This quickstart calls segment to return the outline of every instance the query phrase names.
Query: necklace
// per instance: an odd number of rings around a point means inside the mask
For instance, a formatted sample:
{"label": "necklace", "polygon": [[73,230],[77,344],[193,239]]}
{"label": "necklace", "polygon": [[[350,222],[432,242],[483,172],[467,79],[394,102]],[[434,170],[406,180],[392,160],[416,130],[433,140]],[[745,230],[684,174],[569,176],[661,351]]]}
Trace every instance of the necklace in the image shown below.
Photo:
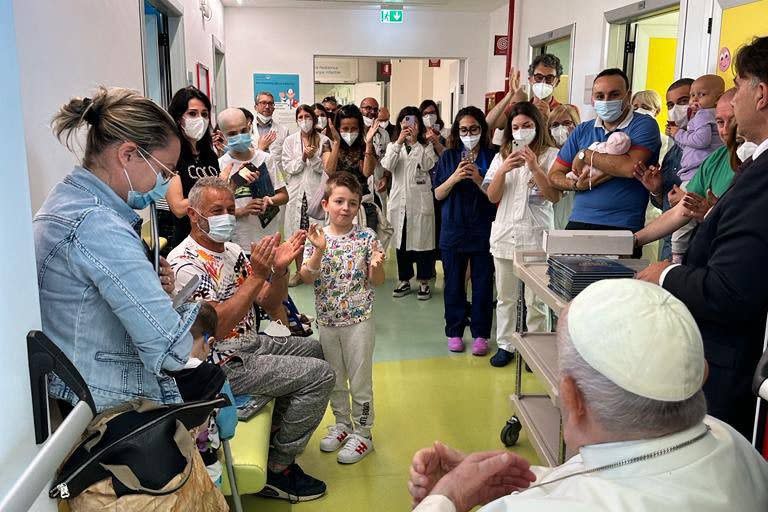
{"label": "necklace", "polygon": [[522,492],[565,480],[576,476],[580,476],[618,468],[664,456],[691,445],[701,440],[708,435],[712,428],[705,424],[706,430],[702,433],[693,438],[678,444],[671,447],[664,448],[642,455],[618,461],[617,462],[582,471],[530,486]]}

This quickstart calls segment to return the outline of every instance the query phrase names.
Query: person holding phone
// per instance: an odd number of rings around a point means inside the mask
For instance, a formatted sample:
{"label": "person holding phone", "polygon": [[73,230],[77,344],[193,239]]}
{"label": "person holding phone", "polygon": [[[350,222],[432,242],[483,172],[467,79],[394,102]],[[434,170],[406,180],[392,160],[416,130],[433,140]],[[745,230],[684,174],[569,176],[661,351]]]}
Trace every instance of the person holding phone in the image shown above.
{"label": "person holding phone", "polygon": [[258,143],[254,146],[251,133],[252,128],[242,111],[236,108],[227,108],[218,115],[218,125],[227,139],[228,152],[219,159],[219,167],[224,168],[234,163],[230,179],[235,188],[236,215],[237,220],[232,240],[248,253],[252,243],[279,232],[281,227],[277,218],[276,208],[288,202],[288,194],[285,183],[279,178],[274,155],[266,152],[275,139],[273,131],[259,137]]}
{"label": "person holding phone", "polygon": [[489,148],[488,128],[483,111],[473,106],[460,109],[452,126],[447,148],[439,160],[435,177],[435,197],[443,202],[440,248],[445,276],[445,286],[444,290],[446,333],[449,351],[462,352],[466,349],[462,336],[467,325],[466,304],[466,269],[471,266],[472,299],[470,328],[474,341],[472,347],[472,355],[481,356],[487,355],[493,312],[493,279],[494,269],[489,242],[492,222],[496,214],[496,208],[481,189],[483,179],[496,152]]}
{"label": "person holding phone", "polygon": [[414,277],[414,263],[416,267],[416,277],[420,283],[417,295],[418,300],[427,300],[431,298],[429,283],[433,276],[434,266],[435,218],[431,180],[429,172],[436,164],[437,157],[432,145],[425,139],[425,129],[419,109],[414,106],[402,108],[395,124],[395,142],[388,144],[385,155],[381,162],[382,166],[392,174],[393,181],[388,203],[387,217],[394,230],[393,239],[396,249],[399,283],[392,293],[395,298],[403,297],[411,292],[410,280]]}
{"label": "person holding phone", "polygon": [[[554,229],[554,215],[553,204],[559,201],[561,193],[550,185],[546,173],[557,157],[557,150],[545,120],[536,106],[529,102],[519,102],[513,106],[505,129],[501,150],[494,158],[482,184],[491,202],[499,204],[496,218],[492,225],[490,239],[490,250],[493,255],[496,272],[497,306],[496,310],[498,351],[490,360],[491,366],[502,367],[510,363],[515,351],[511,338],[516,329],[515,320],[519,281],[513,272],[514,252],[521,249],[542,249],[544,230]],[[530,288],[526,288],[525,299],[527,307],[526,323],[529,331],[538,332],[549,332],[551,327],[547,308],[541,301],[533,297]]]}

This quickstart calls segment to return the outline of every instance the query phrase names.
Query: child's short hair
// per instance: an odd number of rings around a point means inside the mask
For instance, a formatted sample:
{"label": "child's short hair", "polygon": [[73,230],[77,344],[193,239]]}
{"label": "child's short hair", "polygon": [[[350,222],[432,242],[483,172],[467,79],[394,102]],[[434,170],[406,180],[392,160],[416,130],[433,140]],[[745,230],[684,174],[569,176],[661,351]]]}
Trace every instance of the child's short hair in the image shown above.
{"label": "child's short hair", "polygon": [[354,194],[358,195],[362,200],[362,187],[358,179],[349,172],[341,171],[334,173],[334,175],[329,177],[326,183],[324,194],[324,200],[328,200],[334,188],[339,187],[346,187]]}
{"label": "child's short hair", "polygon": [[209,303],[202,300],[199,312],[190,330],[190,331],[194,338],[198,338],[206,334],[212,336],[215,334],[218,324],[218,316],[214,307]]}

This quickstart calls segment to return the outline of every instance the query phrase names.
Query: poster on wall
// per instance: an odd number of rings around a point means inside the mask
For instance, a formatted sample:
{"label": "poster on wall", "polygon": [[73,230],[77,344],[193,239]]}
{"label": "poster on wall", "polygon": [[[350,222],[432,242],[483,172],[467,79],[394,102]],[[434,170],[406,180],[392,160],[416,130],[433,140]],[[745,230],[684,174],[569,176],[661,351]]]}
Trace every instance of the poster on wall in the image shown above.
{"label": "poster on wall", "polygon": [[299,74],[276,74],[254,73],[253,77],[254,89],[254,99],[259,92],[265,91],[269,92],[274,96],[275,102],[275,108],[289,110],[297,107],[301,104],[299,83],[300,79]]}

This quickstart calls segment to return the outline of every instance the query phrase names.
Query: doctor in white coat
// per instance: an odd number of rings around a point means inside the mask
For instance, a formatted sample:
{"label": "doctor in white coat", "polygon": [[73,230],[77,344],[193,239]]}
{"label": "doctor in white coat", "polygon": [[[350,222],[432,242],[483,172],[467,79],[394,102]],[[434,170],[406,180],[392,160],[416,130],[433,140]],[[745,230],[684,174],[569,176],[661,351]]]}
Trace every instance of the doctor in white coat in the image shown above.
{"label": "doctor in white coat", "polygon": [[[282,166],[289,198],[285,211],[284,232],[289,235],[300,229],[308,229],[310,220],[307,212],[308,202],[315,194],[321,185],[322,176],[325,171],[325,166],[331,154],[330,139],[315,130],[317,119],[314,109],[307,105],[300,105],[296,110],[296,121],[300,130],[288,136],[285,140],[282,147]],[[298,272],[301,268],[303,255],[299,255],[296,261],[297,271],[288,282],[290,287],[298,286],[301,282]]]}
{"label": "doctor in white coat", "polygon": [[532,467],[522,458],[507,451],[476,453],[468,456],[439,444],[416,453],[412,464],[409,489],[417,505],[415,512],[458,512],[483,504],[482,512],[584,511],[605,512],[717,512],[725,510],[744,512],[765,512],[768,508],[768,464],[742,435],[726,424],[706,414],[706,402],[701,388],[707,373],[701,334],[693,317],[683,303],[658,285],[635,280],[620,279],[598,281],[576,297],[562,314],[557,330],[560,374],[559,399],[566,445],[578,454],[556,468]]}
{"label": "doctor in white coat", "polygon": [[392,174],[392,186],[387,206],[387,217],[394,230],[393,235],[397,258],[399,283],[393,292],[393,297],[403,297],[411,292],[410,281],[414,276],[414,264],[417,264],[416,277],[420,282],[417,298],[424,301],[432,297],[429,282],[433,278],[435,239],[435,214],[431,179],[429,172],[436,164],[437,157],[432,144],[427,142],[425,136],[425,129],[419,109],[415,107],[405,107],[399,113],[395,127],[396,142],[388,144],[381,165]]}

